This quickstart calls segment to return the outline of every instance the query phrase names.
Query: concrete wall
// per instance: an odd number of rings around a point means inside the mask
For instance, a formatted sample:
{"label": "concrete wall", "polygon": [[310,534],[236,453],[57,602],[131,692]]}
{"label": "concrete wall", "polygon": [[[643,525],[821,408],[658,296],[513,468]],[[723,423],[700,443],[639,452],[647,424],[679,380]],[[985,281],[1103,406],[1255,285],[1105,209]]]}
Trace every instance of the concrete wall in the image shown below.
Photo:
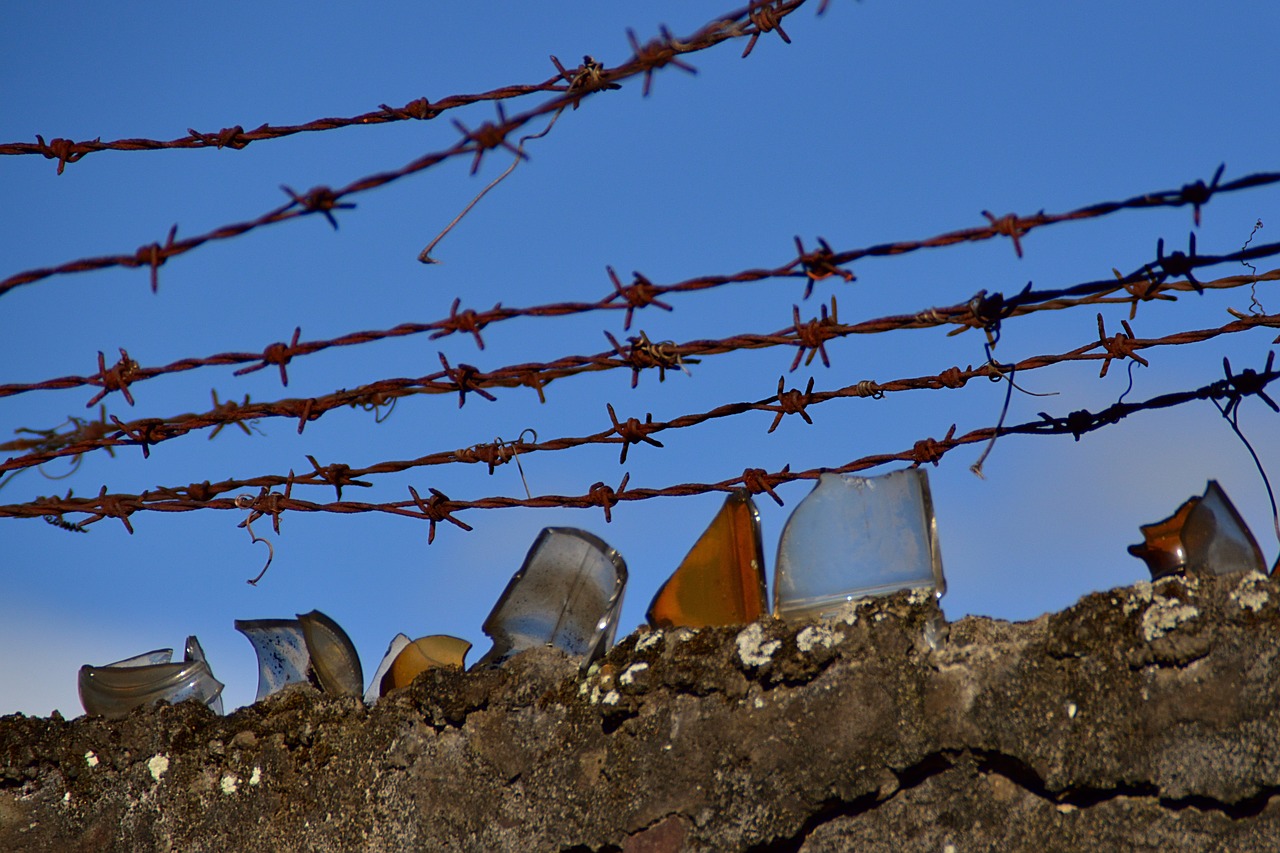
{"label": "concrete wall", "polygon": [[902,594],[850,609],[841,620],[812,624],[758,623],[744,628],[642,633],[628,637],[586,678],[557,654],[537,650],[488,672],[433,671],[371,708],[301,686],[223,718],[192,704],[139,711],[122,721],[0,718],[0,850],[627,850],[877,850],[1280,849],[1280,585],[1257,574],[1223,578],[1177,578],[1088,596],[1066,611],[1018,625],[972,617],[942,628],[934,604]]}

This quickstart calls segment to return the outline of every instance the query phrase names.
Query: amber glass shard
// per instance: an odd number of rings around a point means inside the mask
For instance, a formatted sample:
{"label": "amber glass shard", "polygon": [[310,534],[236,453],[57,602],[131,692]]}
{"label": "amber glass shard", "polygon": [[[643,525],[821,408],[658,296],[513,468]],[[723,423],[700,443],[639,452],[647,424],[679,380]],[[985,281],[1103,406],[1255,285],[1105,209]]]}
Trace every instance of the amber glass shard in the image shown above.
{"label": "amber glass shard", "polygon": [[1203,496],[1189,498],[1167,519],[1139,527],[1145,538],[1142,544],[1128,546],[1129,553],[1144,560],[1154,580],[1186,570],[1224,574],[1250,570],[1265,572],[1265,564],[1259,547],[1247,525],[1217,482],[1210,480]]}
{"label": "amber glass shard", "polygon": [[583,666],[603,654],[611,646],[616,632],[627,576],[626,564],[619,553],[593,534],[573,528],[547,528],[542,531],[482,627],[495,646],[480,660],[479,665],[497,665],[521,650],[549,644],[571,655],[584,657]]}
{"label": "amber glass shard", "polygon": [[908,589],[929,588],[939,597],[946,591],[931,495],[925,468],[910,468],[872,478],[830,473],[822,474],[815,489],[797,507],[785,525],[779,544],[774,593],[774,615],[787,619],[816,618],[836,612],[846,601]]}
{"label": "amber glass shard", "polygon": [[380,694],[385,695],[392,690],[409,685],[418,674],[429,669],[444,666],[465,667],[465,657],[472,645],[467,641],[447,635],[433,635],[414,640],[401,649],[380,682]]}
{"label": "amber glass shard", "polygon": [[648,623],[658,628],[721,626],[753,622],[766,612],[767,595],[758,511],[748,491],[740,490],[729,495],[718,513],[673,574],[654,597],[646,616]]}

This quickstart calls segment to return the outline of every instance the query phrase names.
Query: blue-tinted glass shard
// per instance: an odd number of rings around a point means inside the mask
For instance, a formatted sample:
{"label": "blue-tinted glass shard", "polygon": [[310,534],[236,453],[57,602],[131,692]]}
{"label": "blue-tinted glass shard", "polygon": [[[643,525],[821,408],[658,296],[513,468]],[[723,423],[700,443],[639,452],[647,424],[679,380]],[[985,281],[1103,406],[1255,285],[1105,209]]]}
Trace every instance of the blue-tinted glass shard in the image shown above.
{"label": "blue-tinted glass shard", "polygon": [[262,619],[258,620],[235,620],[234,627],[248,638],[256,652],[259,668],[258,688],[255,701],[259,701],[280,690],[288,684],[308,682],[310,659],[302,627],[298,621],[286,619]]}
{"label": "blue-tinted glass shard", "polygon": [[1261,551],[1249,528],[1217,482],[1210,480],[1203,496],[1189,498],[1172,516],[1159,522],[1140,526],[1145,542],[1128,547],[1129,553],[1144,560],[1154,580],[1186,570],[1224,574],[1240,571],[1266,571]]}
{"label": "blue-tinted glass shard", "polygon": [[[84,666],[79,670],[78,685],[81,702],[87,713],[113,718],[125,717],[134,708],[164,700],[174,704],[191,699],[208,705],[221,714],[221,695],[224,685],[216,680],[203,656],[180,663],[169,663],[173,650],[158,650],[102,667]],[[189,642],[199,649],[199,642],[190,637]]]}
{"label": "blue-tinted glass shard", "polygon": [[627,578],[626,562],[615,550],[593,534],[573,528],[546,528],[538,536],[519,571],[515,574],[482,628],[494,641],[494,646],[478,665],[495,665],[521,650],[550,644],[571,655],[585,657],[584,665],[604,654],[613,643]]}
{"label": "blue-tinted glass shard", "polygon": [[361,663],[353,644],[343,629],[329,617],[317,610],[298,616],[313,669],[322,688],[328,693],[339,695],[362,696],[363,678]]}
{"label": "blue-tinted glass shard", "polygon": [[931,588],[938,597],[946,591],[927,472],[922,468],[912,468],[874,477],[862,477],[829,473],[822,474],[816,487],[797,507],[785,526],[780,540],[775,578],[774,615],[786,619],[814,618],[833,613],[850,600],[907,589]]}
{"label": "blue-tinted glass shard", "polygon": [[374,704],[382,694],[381,687],[383,679],[402,650],[412,642],[404,633],[398,633],[391,641],[387,650],[364,694],[364,701],[368,704]]}

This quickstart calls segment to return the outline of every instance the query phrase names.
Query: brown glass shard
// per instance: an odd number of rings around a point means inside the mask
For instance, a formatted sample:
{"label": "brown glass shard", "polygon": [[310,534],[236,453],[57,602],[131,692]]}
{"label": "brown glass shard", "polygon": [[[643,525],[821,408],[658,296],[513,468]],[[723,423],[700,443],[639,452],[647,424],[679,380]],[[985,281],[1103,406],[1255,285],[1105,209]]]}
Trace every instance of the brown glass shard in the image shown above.
{"label": "brown glass shard", "polygon": [[1203,496],[1189,498],[1167,519],[1139,527],[1144,536],[1144,543],[1128,546],[1129,553],[1144,560],[1154,580],[1186,570],[1224,574],[1249,570],[1265,572],[1265,566],[1259,546],[1239,513],[1216,481],[1210,480]]}
{"label": "brown glass shard", "polygon": [[447,635],[433,635],[414,640],[401,650],[381,680],[380,693],[385,695],[392,690],[409,685],[418,674],[429,669],[444,666],[465,667],[465,657],[472,645],[467,641]]}
{"label": "brown glass shard", "polygon": [[766,611],[767,596],[758,512],[748,490],[738,490],[728,497],[719,512],[674,573],[657,593],[647,612],[648,623],[658,628],[718,626],[742,624],[758,620]]}

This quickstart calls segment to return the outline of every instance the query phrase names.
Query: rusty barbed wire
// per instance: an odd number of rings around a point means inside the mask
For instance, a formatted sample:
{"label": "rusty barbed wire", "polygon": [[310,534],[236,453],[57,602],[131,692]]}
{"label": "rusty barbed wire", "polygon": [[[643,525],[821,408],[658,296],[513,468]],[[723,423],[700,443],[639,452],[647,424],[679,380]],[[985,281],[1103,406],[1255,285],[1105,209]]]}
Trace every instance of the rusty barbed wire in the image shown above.
{"label": "rusty barbed wire", "polygon": [[[370,126],[409,120],[431,120],[448,111],[486,101],[500,102],[543,92],[573,92],[576,97],[571,103],[576,110],[580,99],[591,92],[622,88],[610,80],[608,71],[589,55],[577,69],[567,70],[556,56],[550,56],[558,74],[540,83],[510,85],[475,94],[451,95],[433,102],[425,97],[415,99],[398,108],[379,103],[379,109],[348,117],[325,117],[294,125],[272,125],[268,122],[248,131],[239,125],[224,127],[215,133],[201,132],[188,127],[187,135],[173,139],[128,138],[105,142],[100,137],[79,142],[56,136],[46,143],[43,135],[36,134],[37,143],[20,142],[0,143],[0,155],[37,155],[57,161],[57,174],[61,176],[67,164],[77,162],[92,153],[111,150],[126,152],[203,148],[241,150],[253,142],[281,138],[301,133]],[[732,21],[745,17],[753,29],[739,23],[735,35],[750,38],[742,57],[749,55],[760,35],[776,30],[784,42],[790,45],[790,39],[781,26],[781,19],[803,3],[765,3],[754,3],[743,11],[725,16],[725,20]],[[674,52],[689,41],[678,42],[664,28],[661,34]],[[629,33],[636,56],[640,55],[641,47]]]}
{"label": "rusty barbed wire", "polygon": [[[108,435],[101,426],[81,435],[88,425],[78,423],[67,433],[48,435],[43,431],[24,429],[43,437],[18,439],[0,445],[0,450],[27,450],[26,454],[0,462],[0,473],[40,465],[61,457],[77,457],[92,450],[139,445],[147,455],[151,446],[207,427],[219,430],[228,424],[241,425],[272,416],[298,419],[298,431],[327,412],[340,407],[382,405],[408,395],[426,393],[457,393],[462,406],[469,391],[494,399],[484,388],[536,386],[540,390],[553,380],[590,371],[624,368],[633,370],[633,387],[640,370],[654,366],[661,370],[699,361],[694,355],[718,355],[741,350],[787,345],[798,347],[793,369],[807,348],[812,358],[829,338],[899,329],[958,324],[958,331],[991,323],[983,304],[998,302],[1005,319],[1042,310],[1060,310],[1067,307],[1129,302],[1139,297],[1107,297],[1122,288],[1117,281],[1108,280],[1044,292],[1053,297],[1039,304],[1033,301],[1038,292],[1024,289],[1019,306],[997,295],[984,294],[950,308],[933,308],[914,314],[889,316],[844,326],[835,323],[834,311],[824,319],[801,322],[796,308],[794,327],[766,335],[748,333],[678,345],[670,342],[655,344],[642,334],[631,340],[629,351],[607,333],[615,349],[590,356],[571,356],[543,364],[526,363],[483,373],[470,364],[451,365],[441,353],[442,370],[416,379],[389,379],[319,397],[254,403],[246,396],[242,403],[214,401],[214,408],[207,413],[143,419],[126,423],[112,416],[116,431]],[[1167,291],[1237,287],[1263,280],[1280,280],[1280,269],[1257,276],[1233,276],[1197,285],[1187,282],[1162,282],[1161,289]],[[294,347],[277,342],[257,356],[256,370],[274,364],[283,373]],[[859,396],[883,394],[883,387],[864,381],[856,386]],[[1265,315],[1233,315],[1254,325],[1270,325],[1271,319]],[[955,373],[937,377],[941,383],[963,382]],[[1062,293],[1085,292],[1085,296],[1063,297]],[[1108,289],[1089,293],[1100,284]]]}
{"label": "rusty barbed wire", "polygon": [[[360,469],[340,462],[324,466],[308,456],[314,470],[310,473],[262,476],[249,479],[158,488],[141,496],[116,495],[108,506],[114,510],[133,505],[171,507],[175,501],[189,509],[205,505],[215,508],[218,494],[257,488],[265,495],[278,486],[331,486],[337,488],[341,506],[341,485],[372,486],[354,478],[399,473],[417,468],[450,463],[488,464],[489,472],[523,453],[555,451],[591,444],[622,444],[620,463],[625,463],[630,445],[646,443],[661,449],[663,444],[652,437],[654,433],[692,427],[711,420],[757,411],[775,414],[770,433],[784,414],[800,414],[808,421],[807,407],[846,397],[881,397],[890,392],[964,387],[970,379],[982,377],[997,381],[1010,370],[1022,372],[1074,361],[1110,361],[1118,357],[1112,340],[1101,329],[1098,338],[1062,354],[1033,356],[1011,364],[951,367],[936,375],[878,382],[867,380],[829,391],[813,391],[812,380],[804,393],[785,390],[785,383],[780,380],[778,394],[760,401],[725,404],[705,412],[684,415],[666,422],[620,417],[610,404],[607,408],[612,427],[590,435],[555,438],[547,441],[525,441],[523,432],[516,441],[474,445],[470,448],[433,453],[412,460],[380,462]],[[1125,343],[1124,358],[1136,359],[1139,350],[1202,342],[1224,334],[1236,333],[1259,327],[1280,328],[1280,316],[1246,316],[1218,328],[1182,331],[1156,339],[1131,339]],[[1249,369],[1234,377],[1227,368],[1226,390],[1239,397],[1257,394],[1266,383],[1258,384],[1257,373]],[[0,517],[44,515],[51,499],[39,498],[32,502],[0,507]],[[914,461],[937,462],[951,434],[941,446],[932,437],[913,444]],[[1077,411],[1061,421],[1062,430],[1080,436],[1089,422]],[[1027,429],[996,425],[985,433],[987,441]],[[374,511],[379,506],[404,508],[406,504],[358,504],[372,509],[333,509],[338,512]],[[1118,411],[1115,406],[1135,406],[1121,401],[1104,412]],[[105,513],[99,517],[119,517],[118,513]],[[520,504],[539,507],[555,504]]]}
{"label": "rusty barbed wire", "polygon": [[[353,205],[348,198],[378,188],[460,156],[471,155],[477,165],[484,152],[510,144],[506,138],[535,119],[579,104],[587,95],[638,75],[644,75],[644,95],[648,94],[653,73],[668,64],[690,68],[677,57],[707,49],[729,39],[747,37],[760,30],[749,17],[761,7],[757,2],[715,18],[687,38],[676,38],[662,26],[659,37],[640,45],[633,31],[627,30],[634,55],[614,68],[581,68],[573,77],[580,85],[570,84],[547,101],[509,118],[502,114],[497,124],[487,121],[474,130],[462,126],[462,138],[451,147],[420,156],[399,169],[370,175],[336,189],[320,185],[303,194],[286,189],[291,201],[252,219],[226,225],[190,238],[175,240],[177,225],[172,228],[166,245],[151,243],[132,253],[85,258],[55,266],[22,271],[0,281],[0,296],[17,287],[59,275],[116,267],[149,267],[154,291],[159,268],[170,258],[190,251],[206,243],[233,238],[265,226],[318,213],[337,226],[331,211]],[[779,20],[802,6],[806,0],[779,0],[772,12],[773,19]],[[67,158],[59,162],[70,162],[85,155],[71,149],[76,144],[68,142],[58,148]]]}
{"label": "rusty barbed wire", "polygon": [[[982,427],[957,436],[954,423],[942,439],[928,437],[915,441],[909,449],[861,457],[843,465],[792,472],[789,465],[776,473],[748,467],[740,474],[715,483],[685,483],[656,488],[628,488],[629,475],[625,476],[617,490],[597,482],[583,495],[545,495],[523,498],[494,496],[471,500],[453,500],[439,490],[431,489],[432,499],[424,502],[411,485],[411,500],[376,503],[345,501],[318,503],[290,497],[291,486],[301,480],[290,476],[285,494],[272,492],[274,485],[263,484],[257,497],[204,498],[209,484],[176,489],[161,488],[138,495],[108,494],[105,485],[95,498],[76,498],[70,490],[65,497],[41,497],[27,503],[0,506],[0,517],[44,517],[50,524],[82,531],[90,525],[108,518],[117,518],[132,533],[131,515],[140,511],[185,512],[206,509],[251,509],[250,519],[270,514],[277,526],[282,512],[324,512],[345,514],[379,512],[430,521],[429,542],[434,539],[436,523],[446,520],[467,531],[472,527],[453,516],[463,510],[523,507],[602,508],[608,520],[619,502],[730,491],[744,486],[756,494],[766,493],[782,504],[774,489],[781,484],[820,476],[824,472],[851,473],[893,462],[938,465],[945,455],[955,448],[1010,435],[1071,435],[1078,441],[1083,435],[1114,424],[1134,414],[1173,407],[1200,400],[1227,401],[1228,412],[1250,396],[1259,396],[1276,408],[1264,391],[1280,374],[1272,369],[1269,361],[1262,371],[1247,369],[1233,375],[1229,363],[1224,362],[1224,378],[1192,390],[1163,394],[1138,403],[1118,402],[1098,412],[1078,410],[1056,417],[1043,412],[1037,420],[1011,426]],[[83,522],[69,522],[64,517],[70,513],[90,516]]]}
{"label": "rusty barbed wire", "polygon": [[[67,376],[31,383],[0,384],[0,397],[40,390],[58,390],[90,385],[104,387],[104,393],[122,389],[132,405],[127,385],[164,375],[213,366],[254,364],[234,374],[239,376],[275,363],[280,367],[283,384],[288,386],[283,364],[272,359],[288,360],[335,348],[426,333],[434,340],[459,332],[472,334],[481,350],[485,349],[481,331],[490,325],[519,317],[553,317],[612,310],[625,310],[624,329],[630,329],[634,311],[652,304],[668,312],[673,308],[659,298],[669,294],[699,291],[730,284],[749,283],[773,278],[802,277],[806,280],[805,299],[817,281],[837,275],[849,283],[855,276],[840,266],[862,257],[893,255],[987,239],[1005,233],[993,224],[992,228],[973,228],[950,231],[928,239],[887,243],[837,253],[821,238],[817,249],[806,253],[800,237],[795,238],[798,257],[772,269],[753,268],[726,275],[693,277],[670,285],[656,285],[637,271],[631,284],[624,286],[611,266],[606,268],[614,291],[593,302],[559,302],[520,308],[496,305],[487,311],[458,310],[462,300],[456,298],[447,318],[425,323],[404,323],[389,329],[354,332],[327,340],[299,342],[297,332],[290,344],[272,343],[262,353],[234,352],[182,359],[161,367],[143,369],[134,362],[123,376],[119,364],[109,373],[99,358],[99,373],[86,376]],[[1086,295],[1085,291],[1102,292],[1120,286],[1132,293],[1132,319],[1139,301],[1168,299],[1163,282],[1172,274],[1165,266],[1190,274],[1196,267],[1233,260],[1241,263],[1278,253],[1277,243],[1250,248],[1248,244],[1232,255],[1211,258],[1188,256],[1179,251],[1165,259],[1162,238],[1157,244],[1157,258],[1126,277],[1114,269],[1116,282],[1090,282],[1062,295],[1066,297]],[[1125,203],[1101,203],[1062,214],[1044,215],[1039,226],[1076,220],[1079,211],[1111,208]],[[951,315],[964,313],[962,309],[938,309],[937,324],[955,321]],[[1031,301],[1030,295],[1012,308],[1020,313]],[[1170,193],[1150,193],[1134,198],[1145,199]],[[122,365],[128,354],[122,348]]]}

